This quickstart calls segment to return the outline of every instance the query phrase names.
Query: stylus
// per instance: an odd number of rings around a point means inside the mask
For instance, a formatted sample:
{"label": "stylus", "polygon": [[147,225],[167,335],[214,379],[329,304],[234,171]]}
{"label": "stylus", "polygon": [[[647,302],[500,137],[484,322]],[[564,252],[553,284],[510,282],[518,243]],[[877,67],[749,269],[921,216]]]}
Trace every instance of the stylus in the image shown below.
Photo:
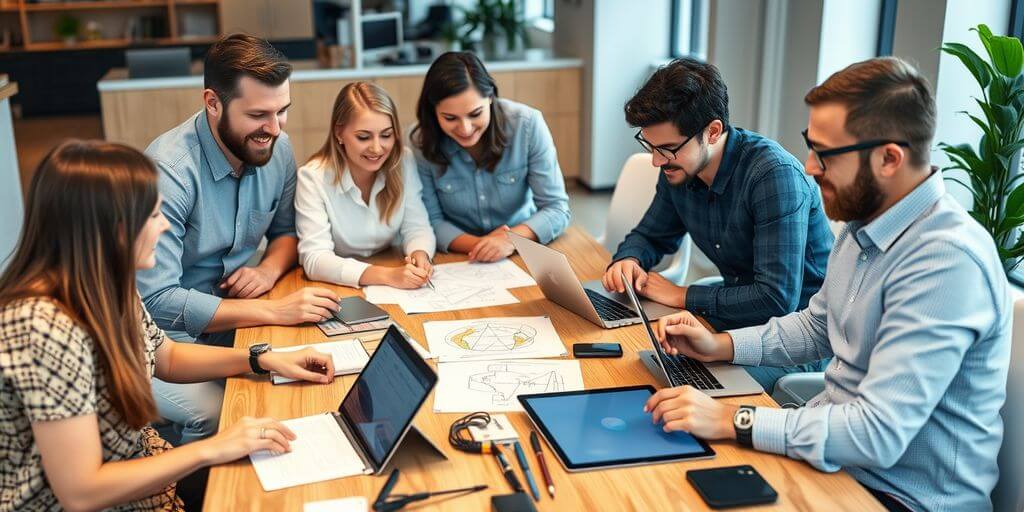
{"label": "stylus", "polygon": [[536,431],[531,431],[530,439],[531,445],[537,459],[550,496],[554,499],[555,489],[554,484],[542,451],[541,445]]}

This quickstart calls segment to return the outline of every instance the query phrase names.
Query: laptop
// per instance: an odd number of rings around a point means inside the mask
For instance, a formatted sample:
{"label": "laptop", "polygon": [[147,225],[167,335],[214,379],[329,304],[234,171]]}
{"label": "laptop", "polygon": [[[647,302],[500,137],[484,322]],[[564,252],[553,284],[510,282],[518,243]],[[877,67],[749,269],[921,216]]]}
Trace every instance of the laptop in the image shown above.
{"label": "laptop", "polygon": [[130,79],[145,78],[180,77],[190,76],[191,56],[189,47],[174,48],[140,49],[125,51],[125,59]]}
{"label": "laptop", "polygon": [[[641,320],[625,294],[606,291],[601,281],[597,280],[581,283],[572,269],[565,255],[558,251],[514,233],[508,233],[510,239],[546,298],[601,327],[608,329],[640,323]],[[641,301],[647,315],[655,319],[678,312],[680,310],[645,299]]]}
{"label": "laptop", "polygon": [[[640,351],[639,356],[648,371],[666,385],[671,387],[690,385],[712,397],[718,397],[759,394],[764,390],[742,367],[726,363],[704,363],[682,355],[672,356],[662,351],[661,346],[649,324],[650,322],[643,310],[640,308],[640,314],[649,339],[653,346],[654,351]],[[627,287],[627,293],[635,307],[639,307],[638,297],[631,287]]]}
{"label": "laptop", "polygon": [[438,377],[393,324],[388,329],[377,348],[335,412],[281,421],[296,433],[297,439],[291,442],[292,452],[281,454],[260,451],[249,455],[263,487],[267,491],[349,476],[382,473],[405,440],[407,444],[417,437],[443,458],[444,454],[412,425],[413,419],[436,384]]}

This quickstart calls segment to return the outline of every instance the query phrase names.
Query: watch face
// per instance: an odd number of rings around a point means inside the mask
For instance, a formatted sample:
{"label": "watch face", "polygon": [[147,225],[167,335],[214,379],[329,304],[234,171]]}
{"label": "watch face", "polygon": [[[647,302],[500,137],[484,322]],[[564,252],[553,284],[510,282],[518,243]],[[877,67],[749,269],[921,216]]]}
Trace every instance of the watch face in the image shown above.
{"label": "watch face", "polygon": [[260,344],[255,344],[249,347],[250,354],[257,354],[265,352],[269,349],[270,345],[267,343],[258,343]]}
{"label": "watch face", "polygon": [[741,409],[734,415],[734,426],[737,428],[746,429],[752,427],[753,417],[753,411],[746,409]]}

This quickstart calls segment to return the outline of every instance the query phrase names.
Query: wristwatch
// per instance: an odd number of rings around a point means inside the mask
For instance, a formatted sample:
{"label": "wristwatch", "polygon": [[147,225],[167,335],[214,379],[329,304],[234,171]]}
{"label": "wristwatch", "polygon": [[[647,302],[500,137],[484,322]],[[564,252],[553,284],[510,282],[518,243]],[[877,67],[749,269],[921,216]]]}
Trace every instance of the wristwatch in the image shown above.
{"label": "wristwatch", "polygon": [[261,375],[271,373],[259,365],[258,357],[263,354],[271,351],[271,347],[269,343],[260,343],[249,346],[249,363],[253,373]]}
{"label": "wristwatch", "polygon": [[735,430],[737,443],[746,447],[752,447],[752,430],[756,411],[755,407],[743,405],[735,413],[733,419],[733,425]]}

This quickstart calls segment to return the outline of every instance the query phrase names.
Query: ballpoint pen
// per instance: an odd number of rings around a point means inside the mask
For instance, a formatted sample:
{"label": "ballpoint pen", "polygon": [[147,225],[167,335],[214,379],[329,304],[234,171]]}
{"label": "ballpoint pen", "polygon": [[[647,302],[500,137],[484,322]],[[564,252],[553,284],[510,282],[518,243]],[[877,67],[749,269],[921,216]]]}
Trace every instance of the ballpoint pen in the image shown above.
{"label": "ballpoint pen", "polygon": [[512,467],[502,452],[498,445],[494,445],[494,450],[495,457],[498,462],[500,468],[509,484],[515,492],[524,492],[521,484],[516,476]]}
{"label": "ballpoint pen", "polygon": [[533,496],[535,501],[540,501],[540,495],[533,475],[524,452],[519,441],[515,441],[513,445],[517,457],[525,478]]}
{"label": "ballpoint pen", "polygon": [[[436,289],[429,276],[426,281],[427,286],[429,286],[431,290],[436,292]],[[416,265],[415,257],[410,256],[406,256],[406,262],[411,264]],[[432,265],[432,261],[428,258],[428,262]]]}
{"label": "ballpoint pen", "polygon": [[554,498],[555,489],[554,484],[543,454],[537,433],[535,431],[531,431],[530,439],[531,445],[537,459],[550,496]]}

